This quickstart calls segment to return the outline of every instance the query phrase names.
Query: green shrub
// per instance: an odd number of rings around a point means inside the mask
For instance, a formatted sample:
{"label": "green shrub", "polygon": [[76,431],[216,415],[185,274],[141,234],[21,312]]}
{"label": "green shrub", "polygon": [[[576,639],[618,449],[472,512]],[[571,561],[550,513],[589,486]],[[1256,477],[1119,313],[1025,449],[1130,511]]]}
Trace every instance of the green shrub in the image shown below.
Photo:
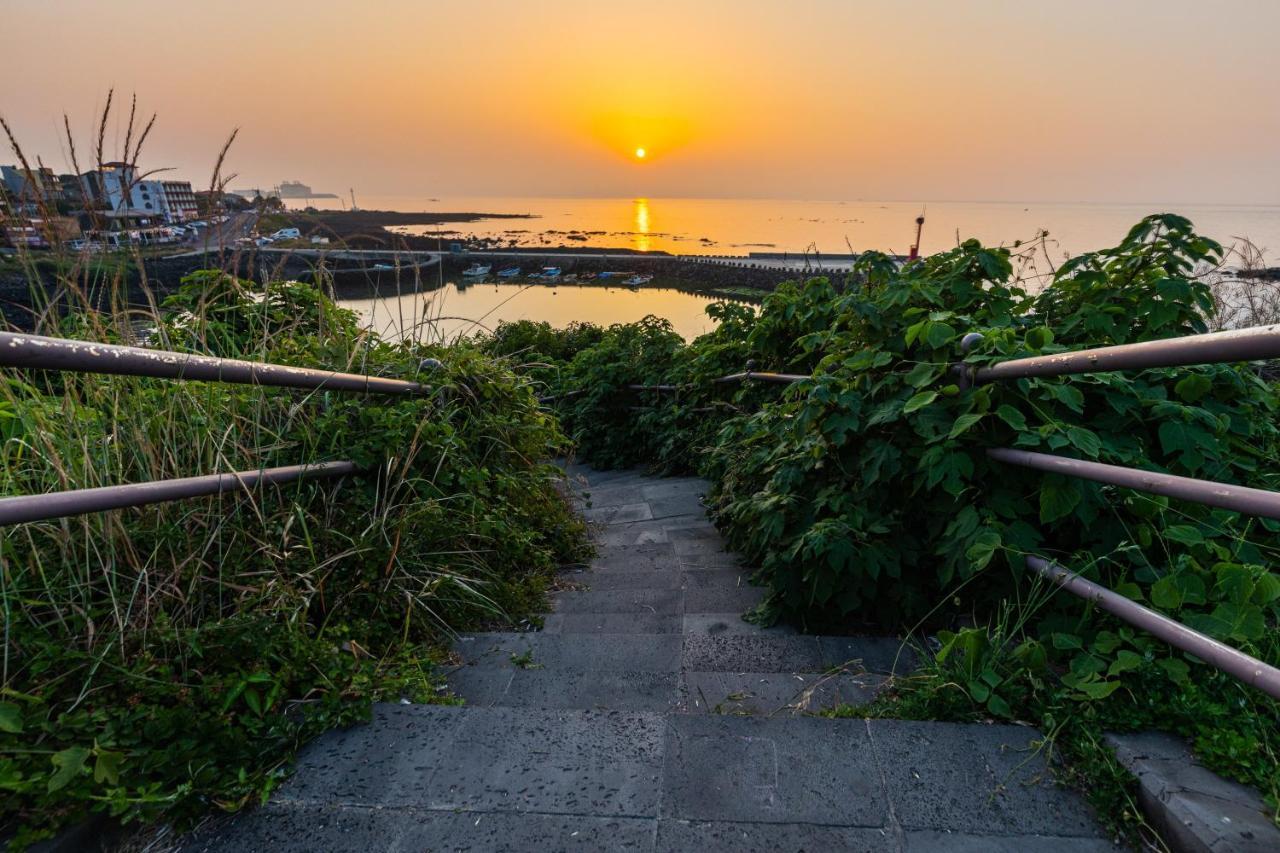
{"label": "green shrub", "polygon": [[[1274,702],[1063,594],[1051,596],[1023,563],[1027,553],[1045,556],[1273,664],[1279,663],[1280,577],[1273,571],[1280,525],[1221,510],[997,463],[985,454],[989,447],[1014,447],[1265,488],[1280,489],[1278,395],[1249,365],[1219,365],[1015,380],[965,387],[958,372],[1013,358],[1198,333],[1208,329],[1215,303],[1199,271],[1220,261],[1221,246],[1196,234],[1188,220],[1168,214],[1144,218],[1116,248],[1084,255],[1060,267],[1034,295],[1021,285],[1022,252],[966,241],[949,251],[901,266],[885,255],[865,254],[843,285],[820,279],[778,287],[756,314],[730,307],[719,329],[685,346],[658,320],[610,328],[601,343],[578,353],[563,369],[561,390],[587,389],[560,404],[566,429],[590,463],[697,469],[712,480],[714,513],[732,547],[748,556],[771,594],[759,618],[786,618],[821,631],[947,629],[963,616],[986,624],[1012,602],[1025,612],[1014,635],[952,634],[942,663],[963,669],[948,676],[962,690],[949,699],[978,714],[1038,719],[1051,728],[1062,722],[1061,708],[1088,709],[1090,725],[1155,724],[1192,731],[1211,762],[1277,793],[1280,772],[1256,772],[1251,753],[1275,758],[1280,742]],[[761,369],[812,375],[793,386],[716,387],[705,379],[742,369],[748,359]],[[632,382],[679,385],[679,394],[639,400],[624,389]],[[1004,670],[979,663],[984,647],[998,652]],[[982,336],[967,355],[959,344],[967,332]]]}
{"label": "green shrub", "polygon": [[[338,481],[310,481],[234,494],[20,525],[0,531],[0,591],[6,640],[0,703],[0,834],[22,827],[23,839],[100,810],[130,821],[163,816],[183,822],[211,806],[232,809],[270,793],[297,745],[320,731],[365,716],[373,698],[438,701],[435,665],[445,632],[527,613],[538,604],[554,566],[583,555],[583,528],[556,490],[548,458],[566,447],[554,418],[539,407],[529,382],[467,342],[447,348],[378,339],[312,286],[290,282],[258,287],[218,272],[194,275],[153,320],[152,342],[181,350],[415,379],[431,384],[431,394],[410,398],[33,371],[6,374],[0,389],[0,494],[16,495],[336,459],[352,459],[370,473]],[[79,338],[120,339],[132,333],[126,317],[78,316],[64,325]]]}

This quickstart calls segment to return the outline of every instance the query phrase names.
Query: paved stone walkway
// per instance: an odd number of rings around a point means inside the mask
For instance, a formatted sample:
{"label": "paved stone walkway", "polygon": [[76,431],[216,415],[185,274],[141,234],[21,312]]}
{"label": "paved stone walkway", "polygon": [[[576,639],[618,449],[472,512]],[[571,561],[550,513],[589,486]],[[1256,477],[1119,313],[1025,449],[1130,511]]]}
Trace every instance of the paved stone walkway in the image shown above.
{"label": "paved stone walkway", "polygon": [[188,851],[549,851],[560,850],[713,851],[1100,851],[1112,849],[1081,796],[1053,785],[1033,729],[1018,726],[821,718],[803,713],[839,702],[866,702],[892,673],[909,670],[912,656],[893,638],[806,637],[784,629],[760,629],[740,617],[762,597],[706,518],[699,500],[707,484],[695,479],[655,479],[633,471],[603,473],[571,467],[575,498],[598,527],[599,555],[588,569],[566,573],[542,632],[469,634],[455,645],[462,662],[449,680],[466,707],[379,705],[371,724],[325,735],[301,754],[296,773],[267,805],[192,840]]}

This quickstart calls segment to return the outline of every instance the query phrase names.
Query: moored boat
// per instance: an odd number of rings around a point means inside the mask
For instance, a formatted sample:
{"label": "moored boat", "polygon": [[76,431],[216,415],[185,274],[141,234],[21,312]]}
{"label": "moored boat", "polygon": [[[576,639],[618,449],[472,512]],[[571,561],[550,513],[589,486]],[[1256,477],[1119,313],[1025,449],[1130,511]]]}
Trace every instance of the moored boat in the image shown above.
{"label": "moored boat", "polygon": [[521,273],[521,267],[509,267],[499,271],[496,275],[501,278],[511,278],[518,277]]}
{"label": "moored boat", "polygon": [[463,276],[472,278],[487,276],[491,270],[491,265],[483,265],[477,262],[473,264],[462,273]]}

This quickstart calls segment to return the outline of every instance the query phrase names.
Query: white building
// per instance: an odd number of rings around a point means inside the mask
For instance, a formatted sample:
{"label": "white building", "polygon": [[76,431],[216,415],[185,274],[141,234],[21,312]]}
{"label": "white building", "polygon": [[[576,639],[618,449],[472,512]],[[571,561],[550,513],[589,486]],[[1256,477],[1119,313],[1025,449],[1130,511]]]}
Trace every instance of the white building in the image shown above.
{"label": "white building", "polygon": [[99,174],[103,195],[110,211],[114,213],[142,217],[155,217],[167,223],[176,223],[195,218],[197,214],[195,197],[189,182],[167,181],[139,179],[136,167],[130,164],[117,162],[105,164]]}

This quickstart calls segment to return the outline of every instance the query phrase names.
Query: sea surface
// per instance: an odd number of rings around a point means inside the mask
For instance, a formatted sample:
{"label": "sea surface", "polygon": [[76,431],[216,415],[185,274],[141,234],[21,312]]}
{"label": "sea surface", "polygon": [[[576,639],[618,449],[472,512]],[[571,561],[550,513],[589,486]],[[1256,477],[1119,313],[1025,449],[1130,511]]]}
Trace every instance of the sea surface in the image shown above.
{"label": "sea surface", "polygon": [[[518,198],[373,196],[356,198],[362,208],[413,212],[433,211],[529,214],[531,219],[495,219],[449,225],[403,227],[404,232],[440,236],[443,245],[461,236],[487,237],[531,247],[614,247],[679,254],[740,255],[754,251],[840,254],[871,249],[905,254],[915,239],[915,218],[925,215],[921,251],[931,253],[954,247],[959,240],[975,237],[992,246],[1033,239],[1041,230],[1049,232],[1048,248],[1055,262],[1072,255],[1116,245],[1135,222],[1150,213],[1171,212],[1189,217],[1203,233],[1229,245],[1245,237],[1266,250],[1271,265],[1280,265],[1280,206],[1147,204],[1077,204],[1018,202],[907,202],[665,198]],[[315,200],[316,207],[334,207],[346,200]]]}
{"label": "sea surface", "polygon": [[[916,217],[925,215],[921,243],[924,254],[945,250],[972,236],[992,246],[1031,240],[1042,231],[1049,232],[1041,250],[1054,265],[1075,254],[1116,245],[1137,220],[1153,212],[1173,212],[1189,217],[1201,231],[1231,248],[1246,238],[1263,250],[1267,265],[1280,265],[1280,206],[954,202],[903,202],[625,198],[484,198],[357,197],[362,208],[413,212],[433,211],[529,214],[529,219],[493,219],[439,226],[403,228],[405,232],[439,236],[442,249],[463,237],[484,237],[523,247],[606,247],[689,255],[743,255],[753,252],[840,254],[871,249],[905,254],[915,239]],[[712,298],[672,290],[592,287],[566,285],[530,287],[503,283],[446,288],[405,297],[344,302],[378,330],[450,338],[491,328],[502,320],[535,319],[561,327],[575,320],[605,324],[634,321],[650,313],[667,319],[687,339],[713,328],[704,311]],[[316,200],[317,207],[337,206],[338,200]]]}
{"label": "sea surface", "polygon": [[599,286],[477,283],[459,289],[454,283],[433,291],[401,296],[343,300],[340,304],[357,312],[365,324],[387,337],[415,336],[425,341],[447,341],[491,330],[500,322],[527,319],[549,322],[553,327],[562,328],[577,320],[604,326],[637,321],[650,314],[670,320],[674,330],[688,340],[713,329],[714,324],[704,311],[716,298],[665,288],[646,288],[635,290]]}

